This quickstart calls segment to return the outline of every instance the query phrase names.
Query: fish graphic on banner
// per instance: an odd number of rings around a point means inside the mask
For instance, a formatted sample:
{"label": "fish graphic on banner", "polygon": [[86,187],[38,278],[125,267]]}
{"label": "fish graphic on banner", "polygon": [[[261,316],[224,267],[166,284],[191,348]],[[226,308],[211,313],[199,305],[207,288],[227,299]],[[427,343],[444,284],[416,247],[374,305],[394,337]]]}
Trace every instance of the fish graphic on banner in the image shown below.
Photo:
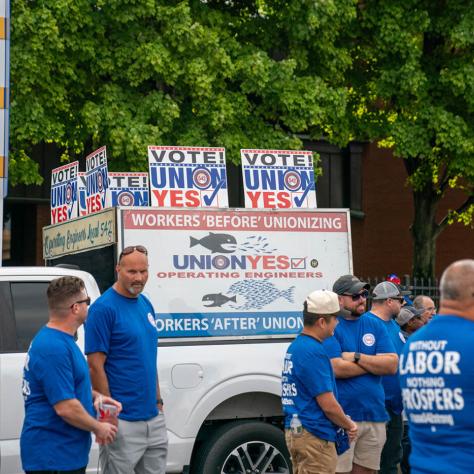
{"label": "fish graphic on banner", "polygon": [[312,152],[308,151],[260,150],[252,150],[242,149],[241,158],[246,208],[277,208],[281,209],[298,208],[317,208],[316,200],[315,183]]}
{"label": "fish graphic on banner", "polygon": [[221,208],[228,207],[226,163],[224,148],[182,147],[173,146],[149,146],[148,151],[151,203],[152,207],[217,207]]}
{"label": "fish graphic on banner", "polygon": [[55,224],[69,220],[76,217],[78,204],[77,181],[79,161],[75,161],[52,170],[51,181],[51,224]]}

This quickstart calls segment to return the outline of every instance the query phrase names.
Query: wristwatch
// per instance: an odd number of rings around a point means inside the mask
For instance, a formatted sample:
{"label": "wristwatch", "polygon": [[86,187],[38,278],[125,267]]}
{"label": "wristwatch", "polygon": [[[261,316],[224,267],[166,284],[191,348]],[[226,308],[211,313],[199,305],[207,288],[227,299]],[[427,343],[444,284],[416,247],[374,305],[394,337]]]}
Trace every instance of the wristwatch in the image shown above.
{"label": "wristwatch", "polygon": [[162,398],[158,398],[156,401],[157,404],[159,404],[163,405],[164,403],[163,404],[163,400]]}
{"label": "wristwatch", "polygon": [[356,364],[359,363],[360,357],[361,359],[361,354],[359,352],[355,352],[354,354],[354,358],[353,360]]}

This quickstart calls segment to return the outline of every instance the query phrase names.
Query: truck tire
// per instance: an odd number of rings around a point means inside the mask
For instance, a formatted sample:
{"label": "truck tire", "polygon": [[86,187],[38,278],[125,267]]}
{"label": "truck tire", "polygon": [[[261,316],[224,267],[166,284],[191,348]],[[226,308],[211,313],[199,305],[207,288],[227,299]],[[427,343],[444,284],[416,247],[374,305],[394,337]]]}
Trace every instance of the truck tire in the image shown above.
{"label": "truck tire", "polygon": [[225,424],[215,431],[208,441],[200,448],[191,472],[195,474],[262,474],[266,473],[291,474],[291,461],[286,445],[283,431],[275,426],[264,422],[244,421]]}

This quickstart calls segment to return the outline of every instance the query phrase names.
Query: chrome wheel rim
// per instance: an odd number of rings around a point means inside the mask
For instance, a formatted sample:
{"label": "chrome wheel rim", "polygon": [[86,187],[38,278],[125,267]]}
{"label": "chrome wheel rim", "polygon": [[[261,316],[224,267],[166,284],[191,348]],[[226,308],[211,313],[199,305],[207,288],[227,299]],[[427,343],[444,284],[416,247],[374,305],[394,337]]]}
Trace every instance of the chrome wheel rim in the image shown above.
{"label": "chrome wheel rim", "polygon": [[281,474],[290,473],[290,469],[284,455],[277,449],[274,445],[260,441],[250,441],[237,446],[227,457],[224,462],[221,470],[221,474],[261,474],[266,473],[270,474],[275,473]]}

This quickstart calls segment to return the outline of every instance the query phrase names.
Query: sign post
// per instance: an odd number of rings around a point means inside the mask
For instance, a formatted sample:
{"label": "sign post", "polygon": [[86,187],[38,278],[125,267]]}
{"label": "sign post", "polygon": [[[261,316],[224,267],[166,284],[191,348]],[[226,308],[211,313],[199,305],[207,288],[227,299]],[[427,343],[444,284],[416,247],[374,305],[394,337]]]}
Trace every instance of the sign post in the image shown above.
{"label": "sign post", "polygon": [[8,147],[9,125],[9,59],[10,37],[9,32],[10,4],[9,0],[0,0],[0,223],[1,227],[0,240],[0,266],[2,265],[3,259],[3,227],[4,199],[7,195],[8,187]]}

